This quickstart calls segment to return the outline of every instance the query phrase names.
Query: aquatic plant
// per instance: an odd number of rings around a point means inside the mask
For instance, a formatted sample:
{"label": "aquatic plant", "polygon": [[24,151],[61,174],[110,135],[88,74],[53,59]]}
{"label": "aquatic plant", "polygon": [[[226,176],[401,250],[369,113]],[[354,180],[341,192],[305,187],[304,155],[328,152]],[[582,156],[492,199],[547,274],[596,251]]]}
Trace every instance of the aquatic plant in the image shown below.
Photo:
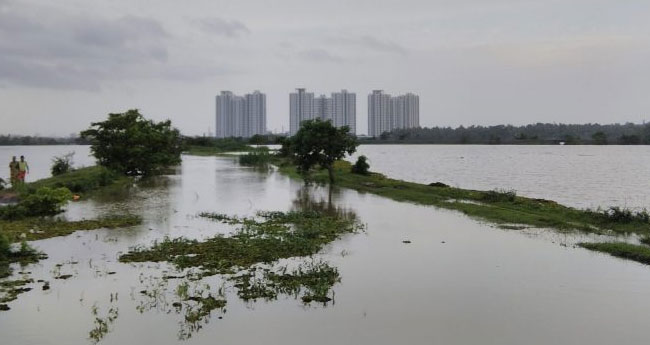
{"label": "aquatic plant", "polygon": [[269,269],[253,270],[231,277],[230,280],[235,282],[234,286],[237,290],[237,296],[246,301],[260,299],[269,300],[276,299],[279,294],[299,296],[302,302],[306,304],[313,302],[327,303],[333,299],[330,296],[332,287],[341,280],[337,269],[324,262],[309,262],[300,264],[298,267],[289,272],[286,267],[273,271]]}
{"label": "aquatic plant", "polygon": [[91,308],[91,313],[94,318],[94,327],[89,333],[89,339],[95,344],[99,343],[110,331],[110,327],[117,319],[119,315],[119,308],[115,307],[110,307],[105,317],[99,317],[99,309],[95,304]]}

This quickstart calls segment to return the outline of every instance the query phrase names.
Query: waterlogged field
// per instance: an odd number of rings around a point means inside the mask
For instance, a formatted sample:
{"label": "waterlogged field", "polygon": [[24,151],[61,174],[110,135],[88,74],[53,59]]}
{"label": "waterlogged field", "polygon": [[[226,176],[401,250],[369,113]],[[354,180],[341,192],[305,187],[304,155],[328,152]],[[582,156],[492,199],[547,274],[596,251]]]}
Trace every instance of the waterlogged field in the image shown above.
{"label": "waterlogged field", "polygon": [[[14,266],[14,276],[0,281],[27,279],[17,299],[8,303],[10,311],[0,311],[0,332],[3,344],[114,344],[145,343],[164,344],[246,344],[257,343],[280,344],[550,344],[638,344],[647,341],[646,315],[650,309],[650,267],[575,247],[578,242],[602,240],[602,237],[538,229],[504,230],[481,223],[455,212],[404,203],[354,191],[307,185],[267,169],[241,167],[235,158],[185,156],[177,172],[142,183],[127,192],[113,191],[97,198],[70,204],[64,216],[72,220],[129,213],[144,218],[141,225],[119,229],[75,232],[71,235],[32,242],[33,246],[47,254],[49,259],[24,267]],[[240,270],[228,254],[246,247],[246,260],[269,256],[278,262],[254,265],[254,269]],[[334,218],[315,216],[303,224],[293,214],[314,212]],[[277,251],[262,250],[277,239],[289,245]],[[333,231],[322,237],[308,231],[312,226]],[[182,247],[169,244],[182,236]],[[197,265],[200,255],[210,265]]]}

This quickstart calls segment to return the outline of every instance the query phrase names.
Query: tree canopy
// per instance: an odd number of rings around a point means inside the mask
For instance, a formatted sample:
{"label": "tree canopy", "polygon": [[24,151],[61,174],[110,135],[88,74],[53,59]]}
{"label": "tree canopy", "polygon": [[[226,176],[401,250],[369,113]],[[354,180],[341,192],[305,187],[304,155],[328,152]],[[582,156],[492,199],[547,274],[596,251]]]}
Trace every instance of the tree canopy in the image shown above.
{"label": "tree canopy", "polygon": [[333,166],[334,162],[345,157],[346,154],[351,154],[355,152],[358,145],[356,138],[349,133],[349,127],[345,126],[338,128],[332,125],[330,121],[323,121],[319,119],[303,121],[299,130],[294,136],[284,140],[283,145],[282,152],[289,155],[293,160],[301,174],[307,175],[312,168],[317,165],[328,170],[330,182],[334,184],[334,175]]}
{"label": "tree canopy", "polygon": [[80,133],[82,137],[91,140],[91,151],[101,165],[128,175],[145,175],[157,172],[162,168],[178,164],[181,160],[180,155],[182,151],[181,139],[179,131],[171,126],[171,121],[156,122],[145,119],[137,109],[122,113],[109,114],[106,121],[92,123],[90,128]]}

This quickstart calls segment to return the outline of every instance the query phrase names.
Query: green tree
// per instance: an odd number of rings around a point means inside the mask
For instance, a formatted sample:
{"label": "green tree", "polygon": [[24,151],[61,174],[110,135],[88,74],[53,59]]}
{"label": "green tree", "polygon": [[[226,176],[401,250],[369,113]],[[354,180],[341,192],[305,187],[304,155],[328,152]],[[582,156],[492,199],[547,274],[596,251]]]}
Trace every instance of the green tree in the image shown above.
{"label": "green tree", "polygon": [[345,126],[338,128],[332,125],[330,121],[323,121],[319,119],[303,121],[301,127],[297,133],[292,137],[285,140],[282,151],[292,157],[300,173],[307,176],[311,168],[317,165],[328,170],[330,184],[335,182],[333,165],[335,161],[342,159],[347,154],[351,154],[355,152],[358,145],[356,138],[349,134],[349,127]]}
{"label": "green tree", "polygon": [[592,139],[596,145],[606,145],[608,144],[608,140],[607,136],[604,132],[600,131],[598,131],[592,135]]}
{"label": "green tree", "polygon": [[90,140],[92,153],[98,160],[99,164],[121,172],[127,175],[146,175],[157,172],[162,168],[178,164],[181,160],[182,145],[179,131],[171,126],[171,121],[155,122],[146,119],[136,110],[130,110],[124,113],[110,114],[107,121],[92,123],[91,128],[81,132],[81,136]]}

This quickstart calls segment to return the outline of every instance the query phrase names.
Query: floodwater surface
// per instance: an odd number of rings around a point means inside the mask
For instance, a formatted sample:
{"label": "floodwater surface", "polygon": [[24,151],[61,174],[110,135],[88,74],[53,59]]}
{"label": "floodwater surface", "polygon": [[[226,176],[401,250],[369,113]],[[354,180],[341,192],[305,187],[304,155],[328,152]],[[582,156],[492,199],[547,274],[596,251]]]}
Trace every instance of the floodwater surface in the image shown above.
{"label": "floodwater surface", "polygon": [[[650,311],[650,267],[572,247],[574,243],[595,238],[543,230],[500,230],[454,212],[394,201],[354,191],[304,185],[275,172],[242,167],[232,158],[184,156],[177,173],[137,187],[125,195],[111,195],[70,205],[65,216],[72,219],[128,212],[143,216],[143,225],[125,229],[82,231],[68,236],[32,242],[50,257],[38,264],[16,269],[16,275],[50,282],[50,289],[43,291],[41,282],[27,285],[34,288],[9,304],[12,310],[0,313],[0,335],[3,344],[192,344],[461,344],[638,344],[648,342],[646,317]],[[278,266],[309,260],[324,261],[337,268],[342,281],[334,286],[332,302],[304,304],[298,297],[282,295],[274,301],[243,302],[231,284],[218,275],[197,280],[162,278],[185,275],[166,263],[120,264],[117,257],[135,246],[150,246],[154,241],[181,236],[200,239],[234,230],[227,225],[195,217],[201,211],[251,217],[256,211],[301,209],[315,202],[322,202],[354,214],[367,226],[364,233],[347,235],[331,244],[313,258],[284,260]],[[198,323],[187,322],[186,307],[176,308],[179,284],[187,284],[191,292],[221,293],[228,302],[224,310],[216,309]],[[54,279],[69,274],[69,279]]]}
{"label": "floodwater surface", "polygon": [[371,169],[393,178],[422,183],[442,182],[460,188],[481,190],[508,189],[516,190],[519,195],[553,200],[566,205],[581,208],[607,208],[611,206],[627,207],[637,209],[650,208],[650,146],[600,146],[572,145],[568,146],[526,145],[361,145],[353,159],[362,154],[369,158]]}

